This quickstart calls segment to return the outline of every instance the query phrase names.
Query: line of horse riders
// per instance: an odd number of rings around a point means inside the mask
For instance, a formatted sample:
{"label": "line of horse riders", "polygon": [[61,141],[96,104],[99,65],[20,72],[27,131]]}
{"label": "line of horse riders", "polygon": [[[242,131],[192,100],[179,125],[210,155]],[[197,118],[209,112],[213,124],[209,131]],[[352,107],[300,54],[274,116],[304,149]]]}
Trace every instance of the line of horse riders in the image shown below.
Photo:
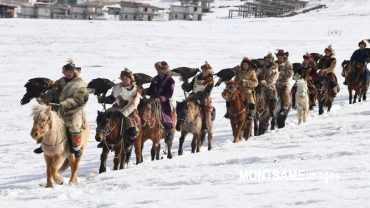
{"label": "line of horse riders", "polygon": [[[181,131],[180,144],[178,154],[182,155],[184,139],[188,133],[193,134],[192,153],[198,152],[208,133],[208,149],[212,150],[212,124],[215,118],[215,109],[212,105],[211,93],[214,86],[214,74],[212,66],[207,62],[201,66],[201,72],[193,77],[191,83],[185,79],[181,87],[185,91],[190,93],[183,102],[178,102],[175,109],[171,104],[171,99],[174,92],[175,82],[171,75],[168,63],[164,61],[160,61],[153,64],[158,74],[151,81],[149,88],[144,88],[135,84],[135,79],[132,72],[126,68],[120,73],[121,82],[113,86],[110,96],[98,96],[98,103],[114,104],[108,110],[98,113],[95,139],[100,142],[97,147],[102,149],[100,173],[106,171],[105,161],[109,151],[116,151],[114,162],[114,169],[123,168],[121,164],[128,161],[134,145],[137,163],[142,162],[142,150],[145,140],[149,139],[153,141],[151,152],[152,160],[159,159],[160,141],[163,137],[168,148],[167,157],[172,158],[171,148],[175,130]],[[339,89],[335,73],[336,61],[334,50],[331,45],[325,48],[323,56],[313,53],[307,53],[303,55],[303,62],[295,65],[289,62],[289,52],[279,49],[275,55],[270,52],[256,63],[245,57],[240,64],[231,70],[235,76],[233,80],[225,80],[226,86],[222,94],[226,102],[227,112],[225,117],[230,119],[233,130],[234,142],[239,142],[243,136],[247,140],[252,134],[252,123],[254,123],[254,135],[260,135],[265,132],[271,118],[271,129],[275,129],[275,122],[278,128],[284,127],[286,117],[290,109],[295,107],[295,95],[298,87],[290,88],[289,80],[304,80],[307,84],[309,96],[309,107],[311,111],[318,100],[319,106],[319,114],[323,113],[323,107],[327,106],[329,112],[331,104]],[[44,93],[38,100],[39,103],[47,104],[63,119],[72,153],[77,159],[82,155],[81,146],[81,132],[85,128],[86,116],[83,109],[88,99],[89,93],[85,83],[80,76],[80,69],[71,62],[63,66],[62,72],[64,76],[53,84],[52,88]],[[353,53],[351,60],[342,64],[343,68],[342,74],[349,86],[359,82],[365,100],[369,74],[365,64],[369,61],[369,56],[364,50],[367,44],[362,41],[358,44],[360,48]],[[35,149],[35,153],[43,153],[43,147]],[[123,150],[126,159],[119,158]]]}

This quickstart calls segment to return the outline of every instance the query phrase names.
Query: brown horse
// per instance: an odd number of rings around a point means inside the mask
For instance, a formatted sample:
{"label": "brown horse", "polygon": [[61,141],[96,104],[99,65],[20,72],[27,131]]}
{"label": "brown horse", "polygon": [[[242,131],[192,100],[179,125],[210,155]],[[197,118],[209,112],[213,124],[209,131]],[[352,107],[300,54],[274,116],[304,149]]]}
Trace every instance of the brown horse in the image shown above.
{"label": "brown horse", "polygon": [[[358,102],[361,102],[361,99],[364,94],[366,98],[365,85],[364,80],[362,75],[363,75],[364,66],[359,64],[356,64],[358,65],[354,67],[355,69],[354,71],[350,70],[353,69],[351,61],[345,60],[342,63],[342,71],[341,75],[345,78],[345,80],[347,83],[349,95],[349,104],[356,103],[357,97],[358,95]],[[353,97],[353,103],[352,100],[352,91],[356,91]]]}
{"label": "brown horse", "polygon": [[270,116],[271,114],[269,106],[269,99],[265,91],[265,87],[259,86],[255,88],[256,96],[256,107],[257,105],[256,115],[254,119],[254,135],[257,136],[264,134],[268,128]]}
{"label": "brown horse", "polygon": [[198,104],[190,101],[183,101],[181,102],[177,102],[176,109],[177,119],[176,130],[181,131],[181,135],[179,139],[179,144],[178,155],[183,155],[183,145],[186,135],[189,133],[193,134],[193,137],[191,145],[191,153],[200,152],[201,142],[201,131],[202,125],[201,110]]}
{"label": "brown horse", "polygon": [[330,85],[328,80],[323,75],[319,75],[316,79],[315,82],[315,86],[318,92],[318,96],[319,111],[319,115],[323,114],[324,112],[324,107],[326,107],[328,112],[330,112],[334,98],[330,93]]}
{"label": "brown horse", "polygon": [[[34,123],[30,134],[33,139],[41,143],[44,153],[44,157],[46,164],[46,172],[47,178],[46,187],[52,187],[52,181],[58,184],[63,184],[63,177],[57,172],[62,172],[70,166],[71,168],[71,176],[69,182],[71,184],[77,184],[77,176],[81,157],[76,158],[69,144],[65,126],[63,120],[58,116],[56,112],[52,111],[50,106],[44,105],[35,105],[32,112]],[[85,122],[81,135],[81,151],[84,152],[89,138],[89,133],[90,129],[88,124]]]}
{"label": "brown horse", "polygon": [[227,81],[229,82],[225,82],[226,86],[226,87],[222,93],[222,97],[228,102],[230,103],[230,107],[226,110],[228,111],[234,138],[233,142],[236,143],[240,141],[241,141],[243,134],[243,129],[245,128],[247,119],[247,115],[245,102],[243,98],[241,90],[239,88],[238,84],[234,81]]}
{"label": "brown horse", "polygon": [[[108,111],[102,112],[98,111],[98,115],[96,120],[97,124],[95,139],[99,142],[103,142],[103,147],[101,155],[101,162],[99,170],[99,174],[106,171],[106,161],[110,150],[114,151],[115,153],[113,161],[114,163],[114,170],[123,169],[125,163],[128,163],[131,155],[131,149],[129,149],[125,133],[124,128],[126,122],[121,113],[117,111]],[[141,130],[141,126],[142,125],[138,124],[138,135],[135,140],[134,147],[135,145],[136,164],[142,163],[141,146],[141,137],[142,139]]]}
{"label": "brown horse", "polygon": [[[142,119],[143,126],[145,126],[143,132],[144,136],[145,135],[142,143],[142,147],[145,141],[149,139],[153,141],[153,145],[151,151],[152,160],[154,160],[154,155],[158,161],[160,157],[159,153],[161,146],[158,137],[160,134],[161,138],[165,138],[167,133],[162,124],[161,119],[161,104],[154,99],[141,99],[138,109]],[[167,158],[170,159],[172,158],[172,139],[166,141],[167,149]],[[176,112],[172,108],[172,113],[173,127],[168,131],[172,131],[174,136],[176,121]]]}
{"label": "brown horse", "polygon": [[158,112],[156,111],[154,99],[142,99],[138,107],[139,113],[141,119],[142,125],[142,146],[141,144],[142,149],[143,149],[145,141],[150,140],[152,141],[151,156],[151,160],[155,160],[153,159],[159,160],[160,158],[160,147],[161,149],[160,141],[162,137],[163,139],[164,133],[164,129],[161,123],[161,121]]}

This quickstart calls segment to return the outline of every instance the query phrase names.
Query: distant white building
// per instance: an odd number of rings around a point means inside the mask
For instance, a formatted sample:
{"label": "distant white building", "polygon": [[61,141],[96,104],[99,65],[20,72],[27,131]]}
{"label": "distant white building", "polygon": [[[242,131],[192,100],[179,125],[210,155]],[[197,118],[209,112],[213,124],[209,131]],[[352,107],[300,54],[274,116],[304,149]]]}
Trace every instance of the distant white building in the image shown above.
{"label": "distant white building", "polygon": [[150,21],[154,19],[155,17],[159,15],[158,11],[164,9],[157,7],[153,6],[153,5],[135,2],[128,2],[122,1],[120,5],[121,6],[120,13],[120,20],[125,21]]}
{"label": "distant white building", "polygon": [[197,21],[201,21],[202,19],[202,9],[200,6],[196,5],[185,5],[181,6],[175,5],[171,5],[170,7],[169,20],[184,20]]}

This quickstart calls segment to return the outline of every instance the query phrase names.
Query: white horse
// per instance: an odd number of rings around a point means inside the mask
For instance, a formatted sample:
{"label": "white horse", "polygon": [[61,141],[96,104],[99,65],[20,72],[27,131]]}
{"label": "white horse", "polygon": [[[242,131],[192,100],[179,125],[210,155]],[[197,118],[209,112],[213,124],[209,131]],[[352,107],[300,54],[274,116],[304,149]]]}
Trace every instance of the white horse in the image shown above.
{"label": "white horse", "polygon": [[305,123],[309,113],[309,99],[307,82],[305,80],[301,79],[300,78],[297,82],[297,89],[295,97],[296,100],[295,100],[297,112],[298,124],[301,124],[302,120]]}
{"label": "white horse", "polygon": [[[65,126],[63,120],[58,116],[56,112],[52,111],[50,106],[44,105],[35,105],[32,112],[34,123],[30,134],[33,139],[41,143],[46,164],[46,172],[47,178],[46,187],[52,187],[52,181],[58,184],[63,184],[63,177],[59,173],[71,166],[71,177],[69,183],[72,184],[77,184],[77,174],[81,157],[76,158],[72,152],[69,149]],[[84,152],[88,141],[90,128],[86,122],[85,127],[81,133],[81,151]]]}

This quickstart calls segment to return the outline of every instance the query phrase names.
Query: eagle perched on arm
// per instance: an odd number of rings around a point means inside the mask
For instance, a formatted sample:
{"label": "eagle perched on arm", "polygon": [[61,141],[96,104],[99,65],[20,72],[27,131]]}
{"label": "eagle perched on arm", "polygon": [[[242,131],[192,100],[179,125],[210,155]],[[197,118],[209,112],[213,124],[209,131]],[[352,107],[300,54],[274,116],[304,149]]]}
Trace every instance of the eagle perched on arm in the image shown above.
{"label": "eagle perched on arm", "polygon": [[31,99],[40,97],[41,94],[50,89],[53,87],[53,81],[47,78],[39,77],[38,78],[34,78],[29,80],[28,81],[24,86],[26,88],[26,92],[20,102],[22,106],[30,102]]}
{"label": "eagle perched on arm", "polygon": [[193,77],[199,72],[200,72],[200,69],[198,68],[181,67],[176,68],[171,70],[171,75],[174,76],[180,76],[181,80],[185,81]]}
{"label": "eagle perched on arm", "polygon": [[235,75],[236,73],[236,71],[239,66],[235,66],[237,67],[223,69],[218,72],[219,73],[213,74],[218,77],[219,77],[219,78],[216,84],[215,85],[216,87],[220,85],[223,82],[231,80]]}
{"label": "eagle perched on arm", "polygon": [[92,80],[88,83],[87,88],[88,88],[90,93],[94,93],[93,94],[98,96],[101,95],[105,96],[108,91],[114,86],[114,83],[111,81],[105,78],[97,78]]}
{"label": "eagle perched on arm", "polygon": [[136,83],[138,86],[142,86],[142,85],[147,83],[151,83],[153,79],[154,78],[150,76],[143,73],[134,73],[133,75]]}

